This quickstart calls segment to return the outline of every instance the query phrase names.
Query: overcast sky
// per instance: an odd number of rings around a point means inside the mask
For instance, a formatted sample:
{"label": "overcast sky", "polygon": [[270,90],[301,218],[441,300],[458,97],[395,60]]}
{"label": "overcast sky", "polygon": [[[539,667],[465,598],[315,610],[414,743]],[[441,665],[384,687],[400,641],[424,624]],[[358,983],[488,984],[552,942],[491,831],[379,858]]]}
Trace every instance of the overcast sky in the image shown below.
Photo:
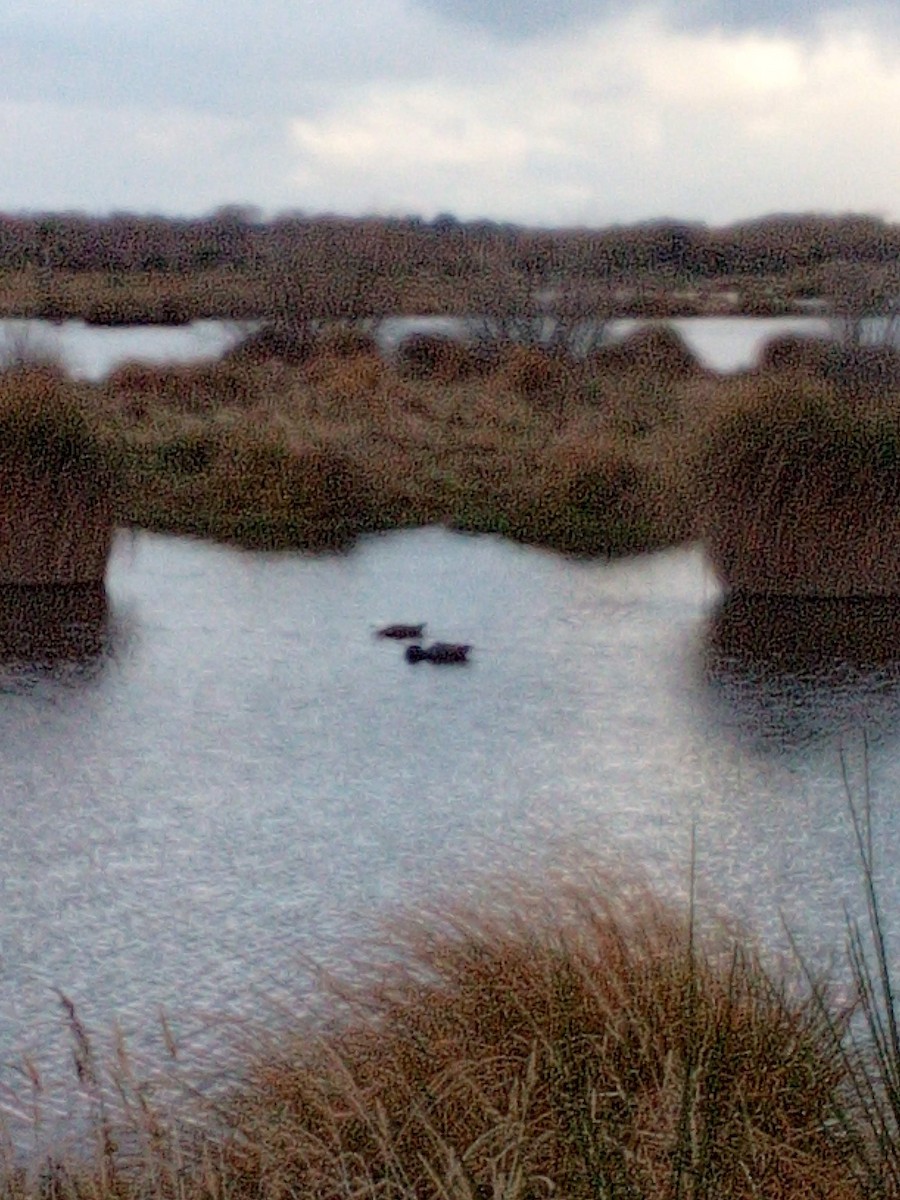
{"label": "overcast sky", "polygon": [[829,0],[663,0],[645,5],[624,0],[57,0],[0,0],[0,210],[205,213],[227,204],[251,204],[263,210],[433,216],[442,212],[538,225],[599,225],[671,217],[719,224],[775,212],[864,212],[900,220],[900,5]]}

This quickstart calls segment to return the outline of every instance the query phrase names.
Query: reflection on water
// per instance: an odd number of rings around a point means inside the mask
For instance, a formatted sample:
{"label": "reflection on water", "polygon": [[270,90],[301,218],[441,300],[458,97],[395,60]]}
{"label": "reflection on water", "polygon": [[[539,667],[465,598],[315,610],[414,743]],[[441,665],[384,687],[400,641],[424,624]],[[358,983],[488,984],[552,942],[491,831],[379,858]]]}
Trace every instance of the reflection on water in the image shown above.
{"label": "reflection on water", "polygon": [[0,665],[50,667],[69,662],[87,663],[101,655],[107,647],[109,635],[109,605],[105,585],[101,582],[93,584],[32,586],[0,585]]}
{"label": "reflection on water", "polygon": [[831,599],[783,596],[757,596],[734,593],[722,597],[708,615],[701,631],[701,657],[704,676],[714,695],[722,718],[757,743],[792,748],[812,740],[834,737],[851,730],[864,730],[877,741],[900,730],[900,601],[888,598]]}
{"label": "reflection on water", "polygon": [[706,636],[711,663],[730,663],[737,669],[745,668],[766,673],[812,673],[826,678],[842,674],[848,667],[864,671],[900,665],[900,599],[873,597],[838,599],[785,596],[757,596],[734,593],[722,597],[708,619]]}

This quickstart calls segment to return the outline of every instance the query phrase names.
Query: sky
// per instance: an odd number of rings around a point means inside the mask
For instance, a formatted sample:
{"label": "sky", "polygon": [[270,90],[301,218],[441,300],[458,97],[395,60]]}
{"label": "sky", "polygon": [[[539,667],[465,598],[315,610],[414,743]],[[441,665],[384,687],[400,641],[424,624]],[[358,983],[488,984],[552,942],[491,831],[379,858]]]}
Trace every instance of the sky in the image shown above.
{"label": "sky", "polygon": [[720,225],[774,213],[863,213],[900,220],[900,4],[892,0],[554,0],[56,0],[2,0],[0,7],[0,211],[204,214],[229,205],[253,206],[265,217],[290,212],[490,219],[539,226],[602,226],[668,218]]}

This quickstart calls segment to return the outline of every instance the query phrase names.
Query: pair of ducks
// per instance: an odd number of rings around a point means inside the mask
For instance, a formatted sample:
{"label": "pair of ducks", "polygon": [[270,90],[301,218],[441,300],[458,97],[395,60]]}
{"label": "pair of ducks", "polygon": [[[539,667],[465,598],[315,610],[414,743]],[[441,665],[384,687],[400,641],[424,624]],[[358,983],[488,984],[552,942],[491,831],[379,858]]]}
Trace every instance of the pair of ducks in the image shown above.
{"label": "pair of ducks", "polygon": [[[466,663],[468,654],[472,647],[466,644],[459,644],[438,642],[425,649],[419,644],[414,644],[407,647],[405,653],[406,660],[411,663],[427,661],[438,664]],[[422,639],[426,624],[414,625],[395,624],[386,627],[378,631],[378,636],[399,640]]]}

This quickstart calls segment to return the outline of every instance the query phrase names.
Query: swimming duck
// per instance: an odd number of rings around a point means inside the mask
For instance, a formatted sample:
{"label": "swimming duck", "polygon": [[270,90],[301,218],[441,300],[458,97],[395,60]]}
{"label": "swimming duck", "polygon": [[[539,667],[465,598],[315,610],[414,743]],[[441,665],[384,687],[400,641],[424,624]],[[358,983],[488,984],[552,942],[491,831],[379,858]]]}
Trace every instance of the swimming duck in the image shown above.
{"label": "swimming duck", "polygon": [[401,640],[404,639],[417,639],[422,637],[426,627],[424,623],[419,625],[399,624],[392,624],[377,631],[377,636],[381,637]]}
{"label": "swimming duck", "polygon": [[414,663],[425,660],[438,664],[466,663],[468,654],[471,649],[471,645],[444,643],[435,643],[426,649],[419,645],[412,645],[407,648],[405,654],[407,661]]}

